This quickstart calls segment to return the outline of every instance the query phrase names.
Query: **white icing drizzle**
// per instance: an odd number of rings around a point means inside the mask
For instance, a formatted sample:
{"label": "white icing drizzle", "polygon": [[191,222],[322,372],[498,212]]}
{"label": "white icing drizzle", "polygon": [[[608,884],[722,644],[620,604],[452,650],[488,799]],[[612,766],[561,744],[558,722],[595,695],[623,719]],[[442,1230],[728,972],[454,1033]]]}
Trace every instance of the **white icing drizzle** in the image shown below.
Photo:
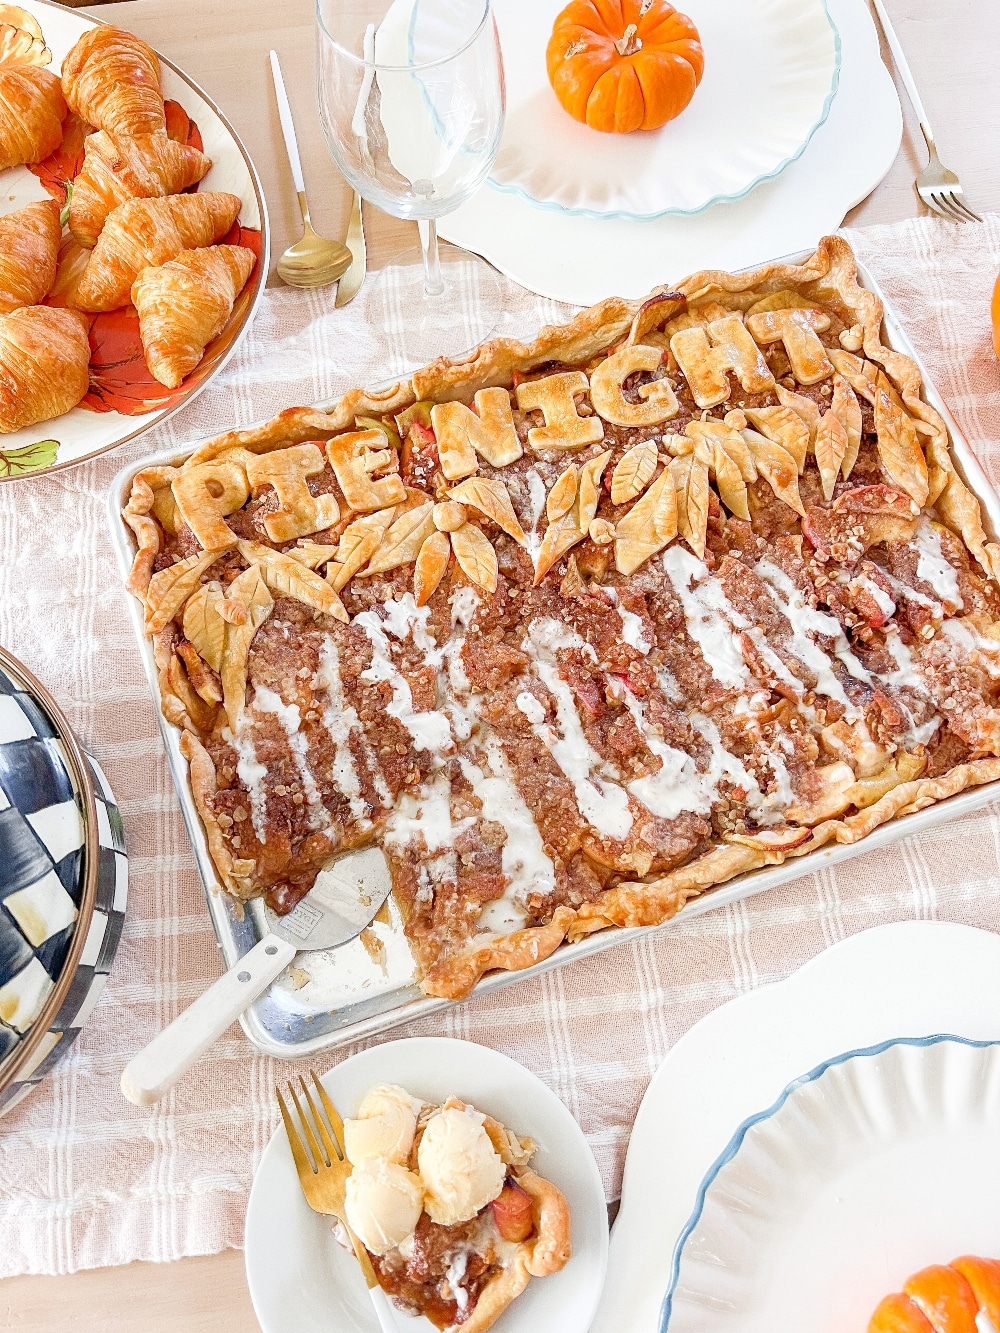
{"label": "white icing drizzle", "polygon": [[710,810],[714,792],[698,770],[693,757],[667,744],[647,721],[643,705],[632,692],[623,686],[622,694],[626,707],[642,736],[647,749],[661,761],[661,768],[656,772],[628,783],[628,790],[642,805],[659,818],[674,819],[683,811],[705,814]]}
{"label": "white icing drizzle", "polygon": [[530,467],[524,472],[530,501],[529,522],[526,528],[526,548],[533,564],[537,564],[536,557],[542,541],[542,535],[538,531],[538,524],[545,509],[547,494],[545,482],[535,467]]}
{"label": "white icing drizzle", "polygon": [[[885,635],[885,647],[896,664],[896,671],[888,673],[878,673],[878,679],[891,690],[898,691],[907,688],[924,697],[930,697],[926,682],[918,670],[909,649],[897,630]],[[906,711],[910,719],[910,726],[901,741],[905,749],[913,745],[927,745],[941,724],[941,717],[935,716],[919,726],[914,724],[912,714],[906,703],[897,693],[898,702]]]}
{"label": "white icing drizzle", "polygon": [[545,722],[544,710],[536,698],[526,691],[518,695],[516,703],[573,787],[579,809],[601,836],[623,840],[633,827],[627,794],[623,788],[604,781],[594,771],[606,768],[610,777],[616,777],[588,742],[577,712],[571,688],[560,676],[553,654],[560,649],[570,648],[596,655],[591,647],[574,631],[554,620],[545,618],[532,621],[521,647],[532,659],[533,670],[552,695],[556,705],[558,732]]}
{"label": "white icing drizzle", "polygon": [[883,615],[890,616],[894,614],[896,609],[896,603],[888,593],[867,576],[862,574],[850,581],[855,585],[863,589],[874,601]]}
{"label": "white icing drizzle", "polygon": [[485,746],[490,775],[462,755],[459,760],[463,772],[483,806],[483,818],[502,825],[508,837],[502,849],[502,868],[508,882],[503,896],[487,904],[479,919],[479,929],[508,933],[523,926],[526,918],[523,904],[526,894],[531,890],[547,896],[555,887],[555,872],[534,819],[512,777],[499,743],[495,737],[490,737]]}
{"label": "white icing drizzle", "polygon": [[784,571],[769,561],[763,560],[756,565],[756,573],[767,583],[772,598],[792,627],[793,635],[789,646],[791,651],[817,678],[816,690],[844,705],[848,720],[855,720],[862,714],[851,702],[832,669],[830,658],[811,636],[810,631],[835,639],[835,655],[855,678],[871,684],[871,676],[851,651],[839,621],[834,617],[809,606],[801,591]]}
{"label": "white icing drizzle", "polygon": [[255,690],[252,707],[255,712],[274,716],[284,731],[302,783],[304,799],[309,808],[308,823],[310,828],[317,828],[329,823],[329,816],[322,804],[322,797],[306,759],[308,751],[308,739],[301,729],[300,711],[297,705],[285,703],[277,693],[265,686],[257,684]]}
{"label": "white icing drizzle", "polygon": [[246,724],[246,714],[243,713],[236,734],[232,733],[228,728],[223,731],[223,739],[231,745],[238,756],[237,775],[249,794],[251,805],[251,820],[258,840],[262,845],[266,843],[266,790],[263,782],[267,772],[266,767],[258,762],[254,746]]}
{"label": "white icing drizzle", "polygon": [[721,583],[709,575],[706,565],[679,544],[668,549],[663,558],[663,566],[681,603],[689,635],[697,644],[714,678],[724,685],[741,689],[752,687],[752,677],[743,659],[738,642],[732,632],[733,627],[744,631],[750,624],[728,601]]}
{"label": "white icing drizzle", "polygon": [[1000,642],[983,636],[968,621],[960,619],[949,619],[941,626],[941,632],[968,654],[977,653],[976,664],[982,666],[993,679],[1000,677]]}
{"label": "white icing drizzle", "polygon": [[446,771],[440,769],[414,792],[409,790],[400,796],[385,826],[384,842],[392,850],[401,851],[420,834],[429,853],[453,848],[456,834],[472,826],[476,822],[473,816],[463,818],[456,826],[452,823],[450,803],[451,785]]}
{"label": "white icing drizzle", "polygon": [[385,627],[401,638],[411,629],[417,646],[423,650],[430,665],[439,666],[441,650],[436,648],[426,629],[426,616],[413,605],[412,612],[405,604],[408,598],[412,604],[412,593],[397,602],[388,601],[389,618],[384,623],[373,609],[356,615],[353,623],[364,631],[373,648],[372,665],[361,674],[361,679],[372,681],[389,681],[394,695],[386,711],[400,721],[410,734],[417,751],[428,750],[439,756],[453,747],[448,717],[437,709],[419,712],[414,709],[411,688],[405,677],[393,661]]}
{"label": "white icing drizzle", "polygon": [[929,585],[940,600],[948,603],[957,610],[963,609],[964,604],[959,588],[957,572],[944,555],[942,550],[939,530],[930,520],[922,517],[912,542],[919,554],[917,577]]}
{"label": "white icing drizzle", "polygon": [[916,604],[925,606],[930,609],[936,617],[940,618],[944,612],[941,603],[914,589],[886,571],[882,571],[898,596]]}
{"label": "white icing drizzle", "polygon": [[780,816],[769,808],[756,780],[746,769],[738,758],[732,754],[723,746],[720,734],[715,724],[708,716],[693,711],[689,719],[693,727],[709,744],[711,751],[710,767],[705,777],[713,793],[723,778],[727,778],[734,786],[745,790],[747,807],[752,810],[758,823],[765,824],[779,822]]}
{"label": "white icing drizzle", "polygon": [[[331,775],[335,786],[348,801],[353,819],[368,825],[367,806],[361,794],[361,787],[350,744],[350,735],[354,731],[363,742],[364,734],[356,709],[346,698],[341,678],[338,649],[333,637],[326,635],[320,653],[320,665],[313,682],[314,689],[325,689],[328,695],[321,719],[335,745],[335,755]],[[382,775],[373,768],[372,773],[381,804],[388,808],[392,803],[391,795]],[[371,768],[374,757],[366,745],[365,752]]]}
{"label": "white icing drizzle", "polygon": [[622,607],[617,588],[606,586],[603,590],[617,609],[622,622],[622,638],[625,643],[645,655],[650,652],[652,645],[646,635],[646,626],[641,616]]}

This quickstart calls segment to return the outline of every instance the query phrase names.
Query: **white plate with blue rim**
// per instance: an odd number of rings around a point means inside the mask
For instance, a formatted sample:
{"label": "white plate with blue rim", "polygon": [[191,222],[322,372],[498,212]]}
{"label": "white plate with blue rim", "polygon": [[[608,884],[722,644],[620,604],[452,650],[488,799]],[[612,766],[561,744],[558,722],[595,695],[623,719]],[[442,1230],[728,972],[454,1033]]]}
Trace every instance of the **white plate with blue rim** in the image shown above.
{"label": "white plate with blue rim", "polygon": [[[914,921],[881,926],[852,936],[812,960],[786,980],[745,993],[710,1013],[675,1044],[654,1077],[638,1113],[629,1145],[620,1210],[612,1235],[607,1284],[590,1333],[677,1333],[703,1327],[715,1332],[826,1333],[864,1327],[878,1300],[928,1262],[946,1263],[963,1252],[997,1253],[997,1187],[1000,1183],[1000,1028],[1000,935],[951,923]],[[786,1113],[798,1117],[806,1096],[834,1096],[841,1106],[835,1134],[825,1126],[816,1160],[802,1161],[809,1130],[794,1141],[782,1117],[780,1143],[788,1142],[787,1160],[762,1189],[761,1215],[740,1244],[717,1229],[711,1238],[721,1246],[711,1285],[718,1299],[707,1314],[695,1299],[707,1286],[694,1241],[685,1259],[684,1242],[697,1234],[699,1201],[730,1156],[741,1128]],[[790,1222],[780,1193],[785,1185],[795,1195],[800,1170],[807,1197]],[[820,1310],[812,1290],[790,1272],[791,1247],[828,1304]],[[806,1240],[826,1247],[807,1262],[796,1240],[798,1222],[811,1225]],[[780,1313],[765,1302],[788,1295]],[[837,1231],[840,1212],[856,1226]],[[745,1303],[734,1315],[728,1306],[733,1298]]]}
{"label": "white plate with blue rim", "polygon": [[801,154],[829,113],[838,85],[841,56],[839,32],[824,0],[680,0],[678,6],[697,26],[705,59],[704,75],[687,109],[659,129],[621,134],[605,133],[576,121],[561,107],[548,81],[545,54],[553,24],[565,0],[496,0],[495,13],[503,54],[507,92],[507,112],[503,141],[489,181],[495,189],[510,192],[538,206],[584,216],[647,220],[673,214],[695,214],[718,202],[741,198],[763,182],[774,178]]}
{"label": "white plate with blue rim", "polygon": [[[366,1091],[378,1083],[398,1084],[425,1101],[441,1103],[454,1094],[539,1144],[531,1167],[562,1190],[570,1207],[573,1255],[562,1271],[531,1282],[495,1324],[496,1333],[535,1333],[535,1329],[564,1333],[587,1333],[604,1283],[608,1249],[607,1209],[599,1170],[580,1127],[557,1096],[529,1070],[490,1048],[450,1038],[427,1037],[392,1041],[363,1050],[324,1073],[321,1081],[342,1116],[352,1116]],[[286,1134],[279,1122],[257,1169],[247,1211],[244,1253],[250,1294],[263,1333],[377,1333],[378,1325],[357,1261],[335,1241],[330,1219],[311,1212],[299,1185]],[[397,1314],[400,1333],[436,1333],[429,1320]]]}
{"label": "white plate with blue rim", "polygon": [[1000,1042],[978,1042],[953,1035],[892,1040],[834,1057],[790,1084],[771,1106],[745,1121],[703,1179],[694,1207],[675,1250],[660,1320],[661,1333],[834,1333],[864,1327],[882,1296],[899,1289],[910,1272],[969,1253],[994,1256],[998,1251],[997,1200],[1000,1195]]}

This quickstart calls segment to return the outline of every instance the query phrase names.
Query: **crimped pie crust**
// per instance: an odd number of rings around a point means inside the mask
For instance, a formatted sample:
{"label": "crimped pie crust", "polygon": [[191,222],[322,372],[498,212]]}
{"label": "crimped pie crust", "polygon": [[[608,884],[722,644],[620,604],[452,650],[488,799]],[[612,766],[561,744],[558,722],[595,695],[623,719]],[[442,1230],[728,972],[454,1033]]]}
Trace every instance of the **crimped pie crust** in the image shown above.
{"label": "crimped pie crust", "polygon": [[[917,365],[881,343],[881,302],[861,285],[848,243],[829,236],[802,265],[773,263],[742,275],[705,271],[639,302],[607,300],[527,343],[496,339],[461,360],[440,359],[383,392],[350,391],[328,412],[302,408],[202,445],[183,464],[139,472],[123,515],[138,543],[129,589],[144,602],[166,718],[180,728],[194,797],[221,882],[240,898],[267,891],[285,908],[308,887],[324,854],[377,839],[389,847],[396,891],[426,993],[461,999],[491,969],[521,970],[597,929],[660,924],[713,885],[833,842],[855,843],[883,823],[1000,776],[998,547],[986,540],[978,503],[954,467],[945,422],[923,399]],[[278,753],[290,779],[279,797],[260,753]],[[408,771],[384,789],[372,745]],[[293,788],[299,813],[284,805],[281,847],[266,822]],[[548,894],[524,889],[545,862],[553,872]],[[510,910],[502,926],[488,909],[498,901]],[[557,798],[566,820],[545,824]]]}

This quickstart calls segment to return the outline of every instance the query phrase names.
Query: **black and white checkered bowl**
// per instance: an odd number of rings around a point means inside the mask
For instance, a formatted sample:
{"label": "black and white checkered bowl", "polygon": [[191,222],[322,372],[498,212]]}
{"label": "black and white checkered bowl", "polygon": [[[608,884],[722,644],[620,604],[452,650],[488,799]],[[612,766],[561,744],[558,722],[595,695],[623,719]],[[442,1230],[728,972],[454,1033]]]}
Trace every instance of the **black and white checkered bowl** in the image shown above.
{"label": "black and white checkered bowl", "polygon": [[0,648],[0,1117],[26,1097],[64,1055],[90,1014],[106,981],[124,924],[128,874],[122,823],[110,786],[98,765],[80,749],[63,714],[44,688],[13,658]]}

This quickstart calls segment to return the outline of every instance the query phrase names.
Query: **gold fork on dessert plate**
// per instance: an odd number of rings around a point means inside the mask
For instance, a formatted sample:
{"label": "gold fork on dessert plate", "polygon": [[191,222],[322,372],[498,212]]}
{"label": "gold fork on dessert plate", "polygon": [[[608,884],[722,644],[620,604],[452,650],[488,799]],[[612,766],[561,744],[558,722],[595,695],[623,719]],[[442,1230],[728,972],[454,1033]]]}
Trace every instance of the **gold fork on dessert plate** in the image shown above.
{"label": "gold fork on dessert plate", "polygon": [[374,1309],[383,1333],[398,1333],[398,1326],[389,1300],[379,1284],[368,1252],[347,1223],[345,1213],[345,1189],[352,1167],[345,1153],[343,1121],[315,1072],[309,1070],[321,1108],[327,1114],[325,1120],[303,1076],[299,1076],[300,1094],[291,1080],[287,1084],[288,1098],[294,1108],[293,1115],[280,1088],[276,1087],[276,1096],[302,1190],[307,1203],[316,1213],[337,1218],[349,1238],[367,1284]]}

